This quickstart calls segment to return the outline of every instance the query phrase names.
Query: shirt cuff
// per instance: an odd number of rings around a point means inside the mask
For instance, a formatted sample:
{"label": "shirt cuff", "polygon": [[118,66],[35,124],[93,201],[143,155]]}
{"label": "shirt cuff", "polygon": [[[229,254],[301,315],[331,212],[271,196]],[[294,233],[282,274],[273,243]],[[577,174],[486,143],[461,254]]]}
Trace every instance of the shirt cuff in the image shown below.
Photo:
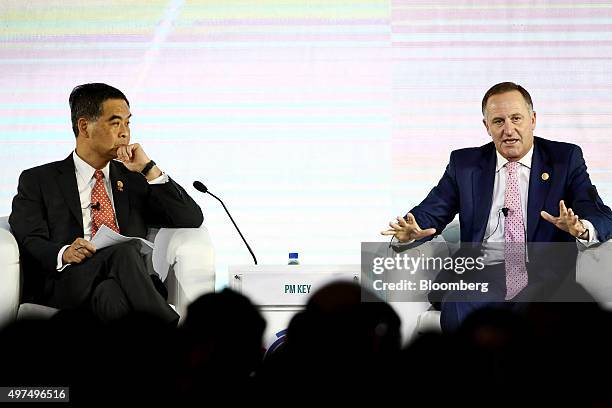
{"label": "shirt cuff", "polygon": [[66,264],[64,265],[62,260],[63,256],[63,255],[66,250],[70,245],[66,245],[62,247],[58,253],[57,260],[56,270],[59,272],[63,271],[66,267],[70,265],[71,264]]}
{"label": "shirt cuff", "polygon": [[585,246],[588,247],[599,242],[597,235],[597,232],[594,227],[592,223],[585,219],[582,219],[580,220],[588,231],[588,240],[577,238],[576,238],[578,243],[579,242]]}
{"label": "shirt cuff", "polygon": [[168,182],[169,178],[167,174],[163,172],[162,173],[159,177],[147,182],[150,184],[163,184]]}
{"label": "shirt cuff", "polygon": [[[391,241],[390,244],[390,245],[395,246],[404,246],[413,244],[416,240],[417,239],[412,239],[412,240],[401,242],[398,240],[394,241],[396,242]],[[395,238],[396,237],[392,238],[395,239]]]}

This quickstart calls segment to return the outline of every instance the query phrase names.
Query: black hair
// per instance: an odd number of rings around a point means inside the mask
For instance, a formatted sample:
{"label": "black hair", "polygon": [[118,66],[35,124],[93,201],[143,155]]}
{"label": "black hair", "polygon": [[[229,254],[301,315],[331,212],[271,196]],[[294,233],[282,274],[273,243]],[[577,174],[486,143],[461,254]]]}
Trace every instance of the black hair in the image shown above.
{"label": "black hair", "polygon": [[529,93],[526,89],[519,85],[512,82],[503,82],[495,85],[490,88],[485,94],[482,101],[482,113],[484,116],[487,102],[490,97],[494,95],[501,94],[513,91],[518,91],[523,97],[530,111],[533,112],[533,103],[531,97]]}
{"label": "black hair", "polygon": [[76,138],[78,135],[78,118],[85,118],[89,120],[98,119],[102,114],[102,106],[105,101],[111,99],[123,99],[129,106],[129,102],[125,95],[118,89],[103,83],[89,83],[76,86],[72,91],[69,97],[69,103],[71,111],[71,119],[73,131]]}

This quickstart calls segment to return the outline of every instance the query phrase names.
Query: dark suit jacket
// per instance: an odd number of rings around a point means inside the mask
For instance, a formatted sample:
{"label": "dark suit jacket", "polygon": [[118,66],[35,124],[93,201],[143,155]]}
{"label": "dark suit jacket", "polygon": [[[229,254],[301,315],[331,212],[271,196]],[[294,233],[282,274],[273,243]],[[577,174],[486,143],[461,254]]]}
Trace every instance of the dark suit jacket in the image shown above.
{"label": "dark suit jacket", "polygon": [[[593,188],[581,150],[578,146],[569,143],[557,142],[535,137],[528,193],[526,238],[528,242],[575,242],[575,238],[543,219],[539,212],[543,210],[553,215],[559,214],[559,202],[562,198],[568,207],[581,217],[590,221],[596,229],[599,240],[603,242],[612,237],[612,222],[597,208],[588,191]],[[450,161],[442,178],[421,203],[410,211],[422,228],[435,228],[439,234],[459,213],[461,241],[479,243],[483,241],[488,219],[491,209],[494,184],[496,160],[495,145],[491,142],[480,147],[462,149],[451,152]],[[555,268],[548,268],[538,278],[560,280],[567,276],[568,270],[561,272],[556,267],[573,263],[575,274],[576,246],[566,245],[570,252],[551,258],[546,255],[535,257],[536,253],[530,249],[530,262],[556,263]],[[598,204],[603,212],[612,213],[597,196]],[[540,272],[542,268],[530,268],[530,284],[533,280],[532,270]],[[546,181],[542,177],[542,173],[548,173],[549,177]],[[449,277],[439,277],[439,280],[447,281]],[[545,246],[539,245],[539,250]]]}
{"label": "dark suit jacket", "polygon": [[[72,154],[64,160],[46,164],[23,171],[19,179],[18,191],[13,200],[9,223],[19,245],[24,279],[23,301],[30,301],[44,303],[52,287],[52,281],[56,272],[58,251],[65,245],[71,244],[76,238],[84,236],[81,207]],[[148,227],[169,227],[182,228],[199,227],[203,221],[202,211],[184,189],[171,179],[166,184],[150,185],[141,174],[131,172],[121,163],[112,160],[110,164],[110,178],[116,217],[121,234],[145,238]],[[123,182],[122,192],[117,187],[117,181]]]}

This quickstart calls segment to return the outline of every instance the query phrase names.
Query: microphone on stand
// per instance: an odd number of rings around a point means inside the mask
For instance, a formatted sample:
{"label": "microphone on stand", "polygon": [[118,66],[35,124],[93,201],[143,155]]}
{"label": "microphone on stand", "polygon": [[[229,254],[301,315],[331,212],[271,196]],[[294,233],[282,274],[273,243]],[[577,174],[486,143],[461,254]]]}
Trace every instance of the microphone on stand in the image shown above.
{"label": "microphone on stand", "polygon": [[197,190],[205,194],[209,194],[210,195],[220,202],[231,221],[238,232],[243,241],[251,255],[254,261],[254,264],[257,265],[257,261],[255,255],[232,217],[227,208],[220,198],[215,195],[209,191],[205,185],[199,181],[193,181],[193,187]]}

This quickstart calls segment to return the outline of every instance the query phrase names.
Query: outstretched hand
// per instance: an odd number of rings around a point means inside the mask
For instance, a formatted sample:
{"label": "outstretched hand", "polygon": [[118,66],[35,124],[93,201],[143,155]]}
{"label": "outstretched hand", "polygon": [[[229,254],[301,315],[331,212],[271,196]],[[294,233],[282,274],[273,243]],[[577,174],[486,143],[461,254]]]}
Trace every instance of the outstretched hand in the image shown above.
{"label": "outstretched hand", "polygon": [[382,235],[393,236],[401,242],[406,242],[414,240],[418,240],[435,234],[436,230],[433,228],[421,229],[413,215],[409,212],[406,217],[406,219],[402,217],[397,217],[398,223],[389,222],[390,229],[381,232]]}
{"label": "outstretched hand", "polygon": [[579,216],[573,212],[571,208],[567,209],[563,199],[559,203],[559,216],[557,217],[553,216],[545,211],[541,211],[541,216],[547,221],[553,224],[558,228],[568,233],[577,238],[587,239],[589,234],[585,234],[585,231],[589,231],[587,229],[580,220]]}

